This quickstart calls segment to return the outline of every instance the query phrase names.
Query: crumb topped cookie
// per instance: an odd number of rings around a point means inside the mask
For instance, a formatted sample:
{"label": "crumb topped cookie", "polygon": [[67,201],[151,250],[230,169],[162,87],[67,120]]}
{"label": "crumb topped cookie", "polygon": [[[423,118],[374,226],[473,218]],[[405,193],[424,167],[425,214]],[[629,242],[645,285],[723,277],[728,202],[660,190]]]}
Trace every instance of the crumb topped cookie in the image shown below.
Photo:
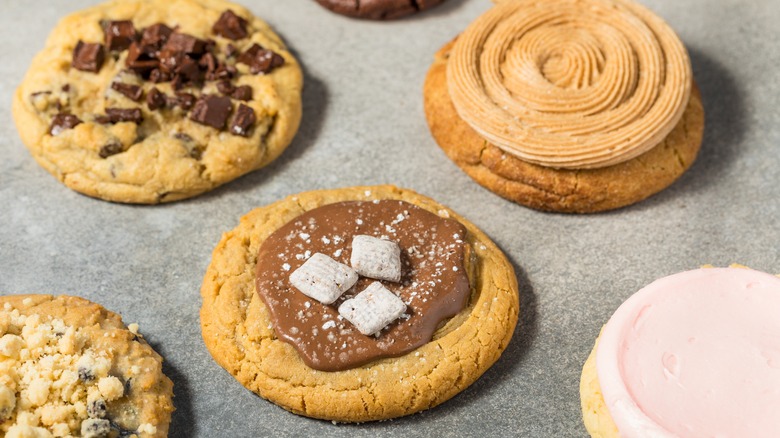
{"label": "crumb topped cookie", "polygon": [[118,315],[82,298],[64,296],[29,295],[0,297],[0,432],[9,438],[34,437],[167,437],[172,410],[172,381],[162,374],[162,358],[146,343],[135,324],[125,327]]}
{"label": "crumb topped cookie", "polygon": [[14,98],[13,113],[20,135],[36,160],[68,187],[85,194],[110,201],[134,203],[159,203],[192,197],[268,164],[282,153],[296,133],[301,117],[302,72],[295,59],[268,25],[238,5],[220,0],[179,0],[167,2],[134,0],[109,2],[65,17],[53,30],[43,50],[36,56]]}
{"label": "crumb topped cookie", "polygon": [[394,418],[436,406],[469,386],[496,361],[510,340],[519,313],[517,281],[512,267],[501,252],[478,228],[445,207],[411,191],[388,186],[377,186],[306,192],[250,212],[236,229],[225,234],[214,252],[202,288],[201,324],[204,340],[215,360],[247,388],[294,413],[328,420],[356,422]]}

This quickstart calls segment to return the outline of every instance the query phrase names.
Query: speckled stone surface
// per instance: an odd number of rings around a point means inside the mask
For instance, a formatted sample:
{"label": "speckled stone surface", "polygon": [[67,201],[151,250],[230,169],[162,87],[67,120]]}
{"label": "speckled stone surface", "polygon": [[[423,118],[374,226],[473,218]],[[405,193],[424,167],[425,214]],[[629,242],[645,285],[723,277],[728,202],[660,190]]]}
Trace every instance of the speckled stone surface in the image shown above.
{"label": "speckled stone surface", "polygon": [[[679,182],[643,203],[611,213],[585,216],[539,213],[508,202],[479,187],[448,160],[431,138],[423,115],[421,86],[434,52],[490,6],[489,0],[450,0],[433,10],[396,22],[374,23],[335,16],[311,1],[243,0],[254,13],[268,20],[298,56],[305,69],[304,117],[300,133],[285,154],[269,167],[195,199],[154,207],[117,205],[85,197],[64,187],[35,163],[20,141],[10,115],[11,95],[57,18],[96,2],[88,0],[0,0],[0,39],[3,43],[0,85],[0,294],[61,293],[80,295],[121,314],[127,322],[138,322],[151,345],[166,358],[165,372],[175,381],[175,404],[172,437],[317,436],[492,436],[585,437],[579,410],[578,385],[580,371],[600,327],[624,299],[653,279],[708,263],[722,266],[736,261],[768,272],[780,273],[780,131],[780,3],[775,1],[645,0],[645,4],[667,19],[688,46],[707,112],[707,125],[700,159]],[[214,245],[248,210],[301,190],[390,182],[419,191],[453,208],[479,226],[505,250],[516,267],[521,285],[521,321],[510,346],[498,363],[468,390],[435,409],[403,419],[365,425],[335,425],[292,415],[244,389],[212,360],[201,341],[198,318],[200,284]]]}

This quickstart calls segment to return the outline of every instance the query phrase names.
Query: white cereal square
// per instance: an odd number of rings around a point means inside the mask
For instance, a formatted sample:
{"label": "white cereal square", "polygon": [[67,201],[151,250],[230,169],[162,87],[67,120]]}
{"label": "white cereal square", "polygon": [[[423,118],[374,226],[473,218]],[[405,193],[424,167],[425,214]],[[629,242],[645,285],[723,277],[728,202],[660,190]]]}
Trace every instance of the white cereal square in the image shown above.
{"label": "white cereal square", "polygon": [[405,313],[406,306],[400,298],[386,288],[379,282],[374,282],[352,299],[344,301],[339,307],[339,314],[350,322],[364,335],[371,335],[380,331],[392,322]]}
{"label": "white cereal square", "polygon": [[356,283],[359,275],[350,267],[340,263],[321,253],[315,253],[301,266],[292,273],[289,278],[291,284],[304,294],[325,304],[330,304],[337,300],[342,294]]}
{"label": "white cereal square", "polygon": [[350,259],[350,263],[357,273],[370,278],[395,282],[400,282],[401,278],[401,269],[400,248],[398,244],[392,241],[379,239],[368,235],[357,235],[353,237],[352,246],[352,251]]}

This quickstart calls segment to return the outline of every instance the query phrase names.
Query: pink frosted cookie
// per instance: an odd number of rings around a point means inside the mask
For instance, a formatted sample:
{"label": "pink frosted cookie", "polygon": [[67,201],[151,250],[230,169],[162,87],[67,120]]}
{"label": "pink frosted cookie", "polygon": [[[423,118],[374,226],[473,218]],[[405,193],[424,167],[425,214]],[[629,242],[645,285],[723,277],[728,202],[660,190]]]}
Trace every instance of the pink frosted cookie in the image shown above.
{"label": "pink frosted cookie", "polygon": [[639,291],[620,306],[605,326],[582,372],[580,388],[584,423],[592,437],[777,437],[780,432],[780,345],[780,278],[750,269],[730,268],[711,268],[683,272],[657,280]]}

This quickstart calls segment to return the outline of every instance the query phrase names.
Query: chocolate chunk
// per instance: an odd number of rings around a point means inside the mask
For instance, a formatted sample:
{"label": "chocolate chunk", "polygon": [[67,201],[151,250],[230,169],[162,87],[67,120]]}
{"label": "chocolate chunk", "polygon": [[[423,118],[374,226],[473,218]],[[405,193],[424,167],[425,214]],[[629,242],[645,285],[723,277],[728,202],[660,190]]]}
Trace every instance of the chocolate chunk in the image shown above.
{"label": "chocolate chunk", "polygon": [[217,22],[213,25],[212,30],[214,33],[223,37],[233,40],[244,39],[247,35],[247,20],[237,15],[231,10],[227,10],[222,13]]}
{"label": "chocolate chunk", "polygon": [[173,135],[174,137],[175,138],[180,140],[184,142],[192,142],[193,138],[187,134],[185,133],[178,132]]}
{"label": "chocolate chunk", "polygon": [[199,66],[207,71],[207,76],[211,74],[215,71],[219,64],[219,63],[215,56],[211,53],[207,53],[199,60]]}
{"label": "chocolate chunk", "polygon": [[125,108],[106,108],[106,114],[110,121],[110,123],[129,122],[133,122],[139,125],[143,120],[142,111],[138,108],[127,109]]}
{"label": "chocolate chunk", "polygon": [[83,122],[76,116],[71,114],[60,113],[53,117],[51,125],[49,129],[49,133],[55,136],[65,130],[73,128]]}
{"label": "chocolate chunk", "polygon": [[217,129],[221,129],[225,127],[226,122],[232,106],[230,98],[222,96],[212,95],[205,95],[198,99],[194,107],[190,118],[195,122],[213,127]]}
{"label": "chocolate chunk", "polygon": [[253,90],[252,90],[251,86],[247,85],[236,87],[230,95],[232,98],[243,101],[248,101],[252,99]]}
{"label": "chocolate chunk", "polygon": [[172,50],[166,48],[160,51],[158,55],[159,67],[162,72],[172,74],[177,72],[186,57],[185,52]]}
{"label": "chocolate chunk", "polygon": [[207,73],[206,78],[209,80],[231,79],[237,74],[237,70],[234,66],[225,64],[221,64],[211,73]]}
{"label": "chocolate chunk", "polygon": [[159,66],[159,61],[151,56],[150,54],[143,50],[142,46],[138,42],[133,42],[129,47],[126,61],[126,65],[132,70],[142,75],[147,74]]}
{"label": "chocolate chunk", "polygon": [[146,101],[148,107],[150,111],[154,111],[165,107],[167,102],[165,94],[161,92],[156,88],[152,88],[147,94]]}
{"label": "chocolate chunk", "polygon": [[255,113],[253,109],[243,104],[239,104],[238,108],[232,121],[230,127],[230,132],[233,134],[248,137],[250,131],[256,120]]}
{"label": "chocolate chunk", "polygon": [[282,56],[270,50],[264,49],[261,45],[255,44],[238,57],[238,62],[248,65],[251,73],[256,74],[260,73],[265,74],[269,73],[276,68],[282,66],[285,61]]}
{"label": "chocolate chunk", "polygon": [[70,90],[70,84],[66,84],[61,87],[61,91],[65,92],[69,92]]}
{"label": "chocolate chunk", "polygon": [[189,93],[176,93],[175,97],[168,100],[168,106],[178,106],[185,110],[190,110],[195,104],[196,99],[195,96]]}
{"label": "chocolate chunk", "polygon": [[225,52],[225,54],[227,58],[231,58],[235,56],[238,52],[238,50],[235,46],[231,44],[227,44]]}
{"label": "chocolate chunk", "polygon": [[103,64],[105,57],[102,44],[96,43],[85,43],[80,40],[75,47],[73,55],[72,64],[73,68],[83,71],[95,73],[99,71]]}
{"label": "chocolate chunk", "polygon": [[116,91],[132,100],[136,102],[140,101],[143,95],[143,90],[140,86],[136,85],[123,83],[119,82],[111,82],[111,88]]}
{"label": "chocolate chunk", "polygon": [[113,155],[117,154],[123,151],[123,147],[121,143],[117,142],[111,142],[101,147],[98,155],[102,158],[106,158]]}
{"label": "chocolate chunk", "polygon": [[201,55],[204,53],[206,44],[205,41],[199,39],[187,34],[176,32],[172,33],[163,47],[164,49],[183,52],[192,55]]}
{"label": "chocolate chunk", "polygon": [[132,21],[126,20],[120,21],[109,21],[105,26],[104,31],[106,47],[111,51],[121,51],[127,49],[131,43],[135,41],[137,37],[136,31]]}
{"label": "chocolate chunk", "polygon": [[141,45],[154,48],[158,50],[166,43],[173,31],[171,28],[162,23],[158,23],[144,29],[141,40]]}
{"label": "chocolate chunk", "polygon": [[232,92],[236,89],[235,88],[230,81],[226,80],[219,81],[216,85],[217,90],[224,95],[226,95],[230,96]]}
{"label": "chocolate chunk", "polygon": [[155,69],[151,71],[148,79],[154,83],[166,82],[171,80],[173,76],[169,73],[164,72],[159,69]]}
{"label": "chocolate chunk", "polygon": [[184,83],[196,83],[202,81],[202,76],[197,62],[191,58],[185,57],[182,61],[176,72],[179,77],[181,77]]}

